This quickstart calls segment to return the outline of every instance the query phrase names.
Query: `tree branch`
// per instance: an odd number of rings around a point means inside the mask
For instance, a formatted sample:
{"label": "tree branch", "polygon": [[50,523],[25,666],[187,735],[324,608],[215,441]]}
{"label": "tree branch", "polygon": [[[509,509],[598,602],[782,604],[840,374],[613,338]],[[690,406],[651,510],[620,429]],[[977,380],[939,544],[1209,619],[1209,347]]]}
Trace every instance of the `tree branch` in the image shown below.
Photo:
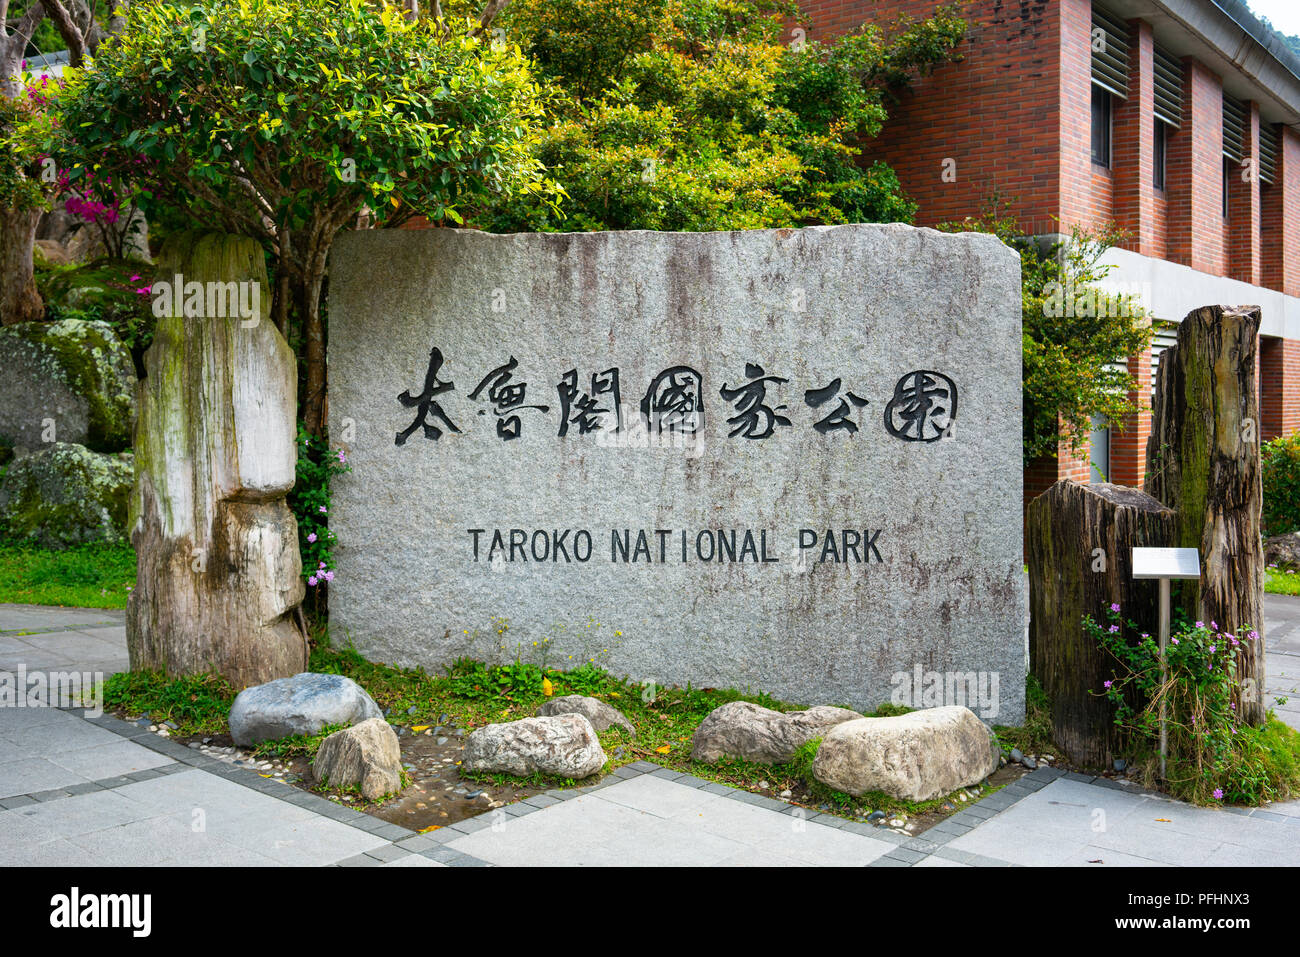
{"label": "tree branch", "polygon": [[61,36],[68,46],[70,66],[76,68],[81,66],[85,51],[85,38],[81,30],[73,20],[69,11],[60,0],[39,0],[41,5],[54,22]]}
{"label": "tree branch", "polygon": [[474,33],[479,34],[487,31],[496,16],[500,14],[505,8],[509,4],[510,0],[488,0],[483,10],[480,20],[480,25]]}
{"label": "tree branch", "polygon": [[38,2],[33,4],[26,12],[15,27],[12,36],[24,47],[29,43],[37,25],[46,14],[43,4]]}

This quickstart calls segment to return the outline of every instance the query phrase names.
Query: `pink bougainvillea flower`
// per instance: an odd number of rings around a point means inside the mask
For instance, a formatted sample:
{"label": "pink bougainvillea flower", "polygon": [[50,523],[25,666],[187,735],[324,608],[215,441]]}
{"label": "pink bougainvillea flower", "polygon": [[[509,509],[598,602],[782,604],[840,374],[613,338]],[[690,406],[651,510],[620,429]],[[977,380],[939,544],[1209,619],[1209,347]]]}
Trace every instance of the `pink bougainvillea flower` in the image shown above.
{"label": "pink bougainvillea flower", "polygon": [[314,532],[308,534],[307,539],[308,543],[313,543],[317,541],[317,536]]}
{"label": "pink bougainvillea flower", "polygon": [[317,584],[317,578],[314,576],[310,576],[308,579],[308,584],[314,588]]}

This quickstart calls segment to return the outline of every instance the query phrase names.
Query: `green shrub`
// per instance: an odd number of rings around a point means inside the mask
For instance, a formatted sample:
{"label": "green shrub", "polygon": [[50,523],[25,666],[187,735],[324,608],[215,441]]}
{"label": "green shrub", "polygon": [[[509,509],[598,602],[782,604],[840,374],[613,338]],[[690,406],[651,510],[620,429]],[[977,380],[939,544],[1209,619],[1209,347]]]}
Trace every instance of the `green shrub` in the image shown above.
{"label": "green shrub", "polygon": [[[1160,737],[1162,709],[1168,737],[1166,785],[1173,796],[1200,804],[1233,803],[1257,805],[1290,797],[1300,786],[1300,735],[1281,731],[1274,720],[1255,728],[1243,720],[1238,709],[1240,661],[1246,646],[1260,640],[1257,632],[1245,626],[1233,634],[1218,631],[1215,622],[1183,624],[1172,636],[1163,656],[1154,638],[1131,621],[1124,621],[1117,605],[1111,605],[1105,626],[1086,616],[1082,625],[1095,641],[1121,664],[1121,671],[1097,690],[1115,706],[1115,721],[1155,751]],[[1137,709],[1130,703],[1134,689],[1142,705]]]}
{"label": "green shrub", "polygon": [[911,220],[915,210],[890,166],[870,158],[870,141],[883,127],[888,99],[915,77],[955,58],[966,26],[951,7],[939,7],[929,19],[868,23],[853,34],[825,42],[792,41],[785,19],[797,16],[795,4],[779,0],[514,0],[501,19],[509,40],[520,44],[550,83],[550,126],[540,138],[538,155],[568,193],[559,214],[537,194],[519,194],[502,202],[481,224],[495,231],[640,229],[696,231]]}
{"label": "green shrub", "polygon": [[1274,536],[1300,530],[1300,431],[1263,443],[1261,450],[1263,497],[1263,530],[1265,536]]}

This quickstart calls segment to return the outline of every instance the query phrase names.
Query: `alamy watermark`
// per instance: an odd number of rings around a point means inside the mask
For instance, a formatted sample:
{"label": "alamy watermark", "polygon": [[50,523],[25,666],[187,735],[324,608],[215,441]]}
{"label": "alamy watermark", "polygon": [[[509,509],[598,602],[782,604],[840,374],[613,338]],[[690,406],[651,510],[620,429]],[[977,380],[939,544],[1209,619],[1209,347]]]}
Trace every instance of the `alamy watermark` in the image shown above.
{"label": "alamy watermark", "polygon": [[1143,315],[1142,302],[1152,302],[1152,288],[1150,283],[1137,281],[1112,283],[1105,290],[1089,284],[1077,285],[1071,279],[1063,283],[1053,281],[1044,285],[1043,316],[1051,318],[1097,317],[1101,318],[1136,317]]}
{"label": "alamy watermark", "polygon": [[100,717],[103,713],[103,672],[28,671],[24,665],[19,665],[17,671],[0,671],[0,707],[25,707],[84,708],[88,717]]}
{"label": "alamy watermark", "polygon": [[149,289],[153,299],[152,308],[155,316],[160,318],[177,316],[187,318],[230,318],[240,320],[241,326],[246,328],[256,326],[260,319],[261,291],[258,281],[200,282],[196,280],[186,281],[183,274],[178,273],[170,280],[155,280]]}
{"label": "alamy watermark", "polygon": [[948,672],[926,671],[917,663],[911,672],[897,672],[890,678],[894,689],[890,700],[895,704],[918,709],[946,706],[964,706],[986,719],[996,717],[999,711],[999,672]]}

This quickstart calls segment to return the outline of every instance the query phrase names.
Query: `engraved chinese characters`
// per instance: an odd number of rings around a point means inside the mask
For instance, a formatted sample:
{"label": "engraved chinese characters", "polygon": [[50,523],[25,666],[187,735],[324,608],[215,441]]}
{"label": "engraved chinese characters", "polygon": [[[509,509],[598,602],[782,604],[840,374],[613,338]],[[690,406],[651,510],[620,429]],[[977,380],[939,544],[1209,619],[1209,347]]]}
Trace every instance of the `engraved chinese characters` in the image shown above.
{"label": "engraved chinese characters", "polygon": [[[931,370],[916,370],[899,377],[884,410],[883,421],[888,435],[907,442],[932,442],[952,435],[956,419],[958,389],[951,377]],[[623,432],[625,425],[618,367],[581,377],[576,367],[562,374],[556,383],[559,437],[597,432]],[[765,440],[781,429],[795,427],[787,404],[778,400],[779,390],[790,385],[789,378],[767,373],[762,365],[746,362],[744,380],[733,386],[724,381],[718,393],[734,414],[726,417],[727,437],[751,440]],[[681,364],[664,370],[652,379],[639,407],[642,424],[652,434],[699,435],[704,429],[703,376],[695,369]],[[530,410],[544,416],[551,412],[550,405],[526,404],[528,382],[515,380],[520,362],[512,355],[507,362],[490,371],[468,395],[469,400],[487,401],[497,419],[496,434],[505,441],[519,438],[522,431],[521,411]],[[438,378],[445,361],[440,348],[433,347],[422,393],[415,397],[405,390],[397,399],[404,408],[416,408],[416,418],[394,438],[399,447],[420,427],[428,440],[439,440],[445,430],[461,432],[435,397],[454,391],[454,382]],[[859,433],[862,423],[858,413],[870,403],[836,376],[827,386],[804,390],[804,404],[815,413],[808,425],[822,435]]]}

